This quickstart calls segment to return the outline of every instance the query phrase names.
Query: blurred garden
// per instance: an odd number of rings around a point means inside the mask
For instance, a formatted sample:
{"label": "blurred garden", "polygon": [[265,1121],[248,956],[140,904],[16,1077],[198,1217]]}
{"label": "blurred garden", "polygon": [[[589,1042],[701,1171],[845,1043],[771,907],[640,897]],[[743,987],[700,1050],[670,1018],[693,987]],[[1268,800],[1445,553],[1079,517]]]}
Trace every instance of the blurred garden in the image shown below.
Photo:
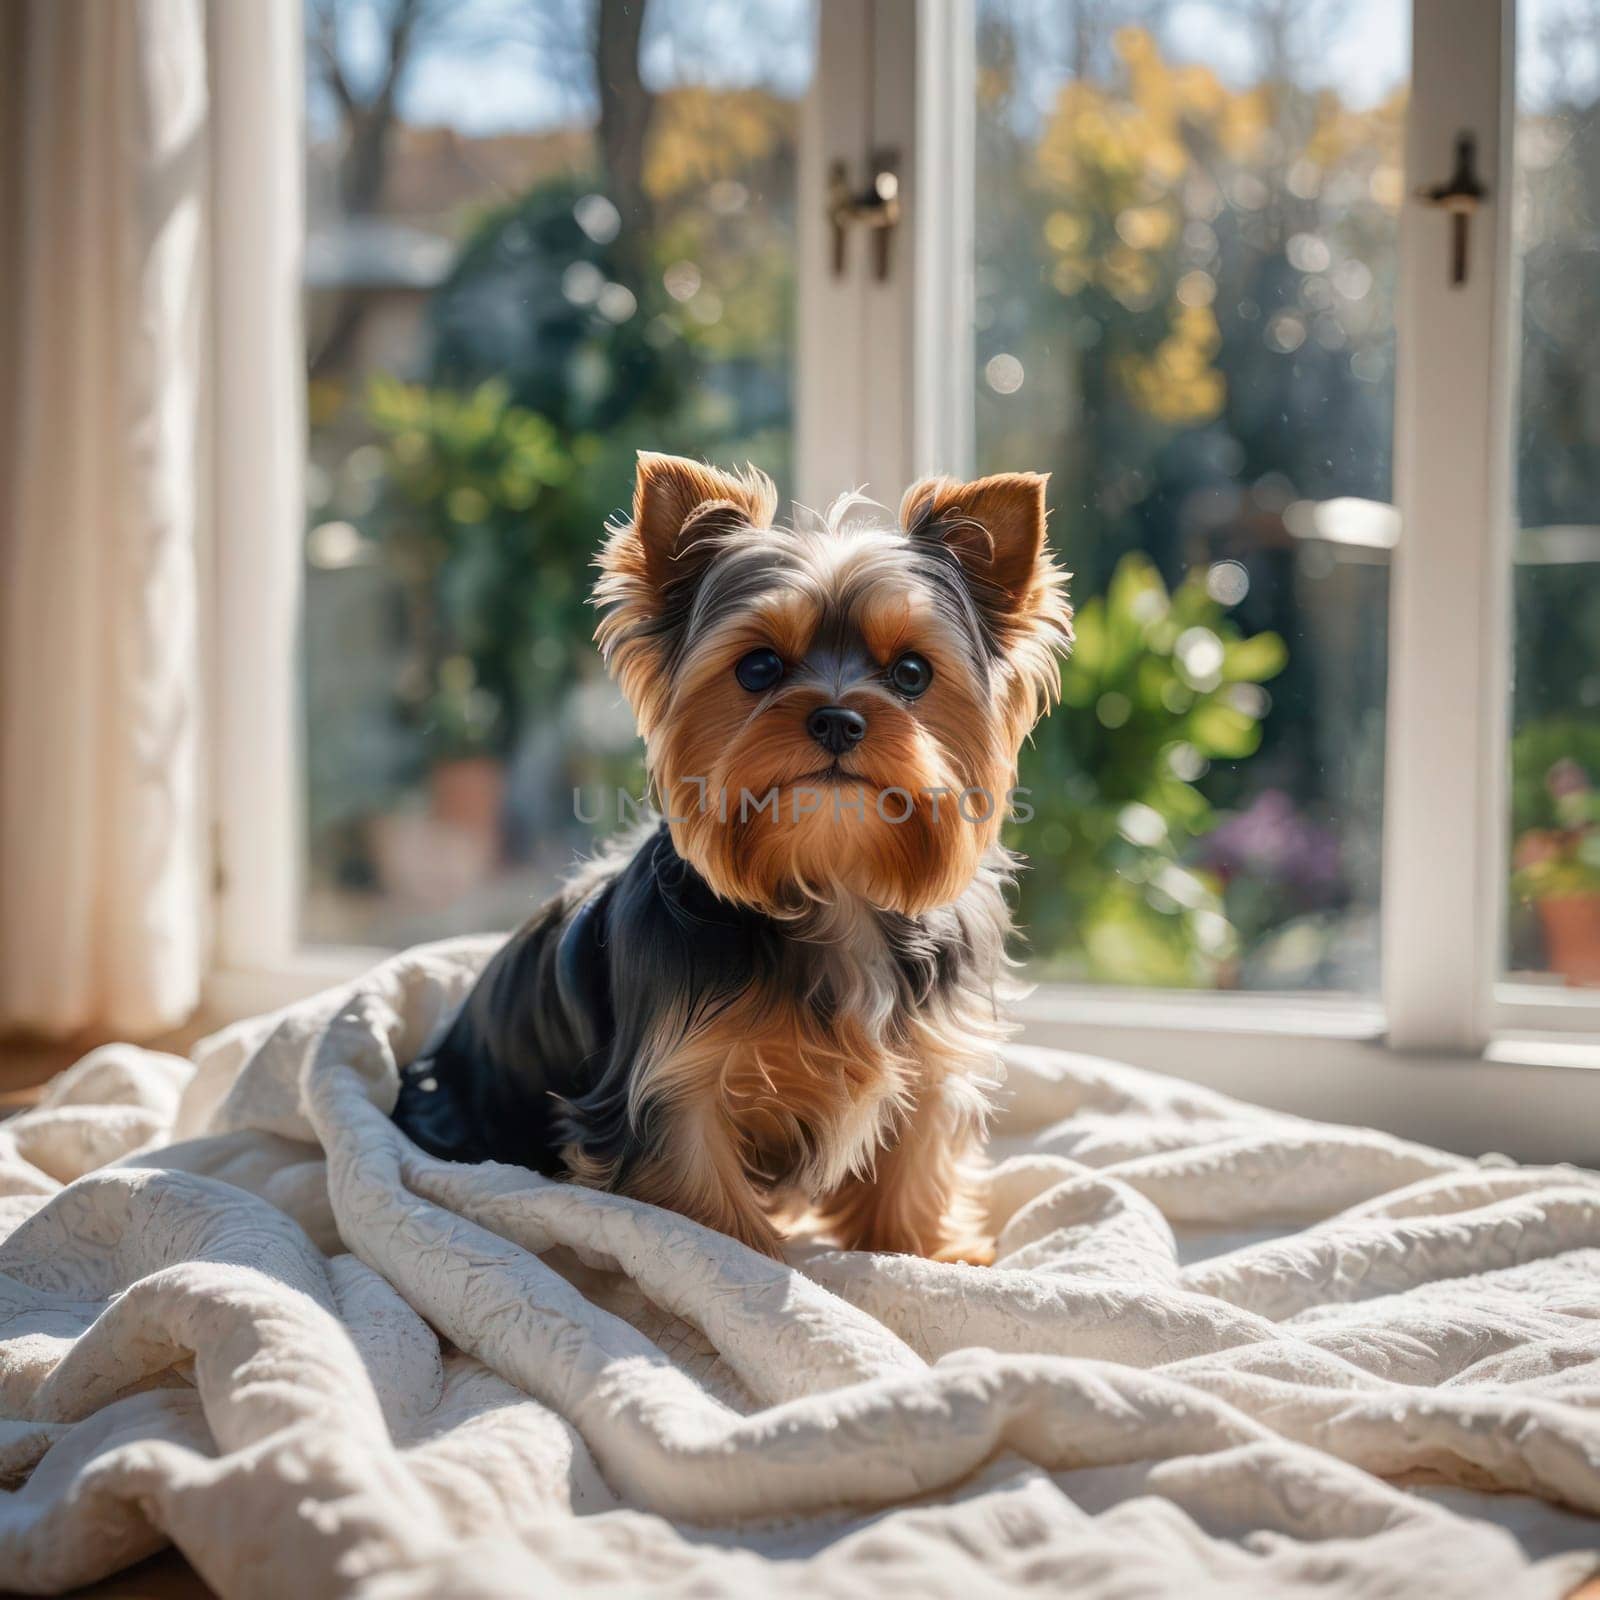
{"label": "blurred garden", "polygon": [[[648,86],[644,6],[603,3],[578,28],[560,6],[329,3],[308,7],[311,233],[308,248],[311,481],[306,610],[310,875],[309,936],[384,943],[519,920],[591,837],[572,814],[575,785],[643,786],[633,728],[590,647],[592,560],[607,520],[626,506],[638,447],[755,463],[788,481],[795,100],[794,57],[810,48],[809,9],[781,6],[763,46],[777,82],[749,87]],[[588,121],[512,135],[410,126],[398,112],[406,79],[441,61],[468,75],[510,55],[535,89],[609,69]],[[720,59],[684,25],[665,41],[702,64]]]}
{"label": "blurred garden", "polygon": [[[1350,15],[1344,0],[1198,5],[1189,0],[979,0],[977,465],[1050,470],[1053,522],[1079,605],[1078,650],[1022,768],[1035,814],[1010,841],[1029,858],[1019,909],[1042,973],[1096,982],[1372,991],[1376,982],[1388,565],[1398,533],[1390,474],[1405,39],[1352,85],[1329,78],[1327,42]],[[793,340],[796,139],[814,18],[805,0],[744,5],[503,0],[308,0],[308,350],[311,431],[305,608],[309,862],[306,931],[311,939],[387,943],[517,921],[591,840],[571,805],[575,785],[641,786],[633,728],[589,647],[591,561],[605,520],[625,506],[637,447],[759,464],[788,486]],[[1541,971],[1557,961],[1544,900],[1600,897],[1600,749],[1598,370],[1596,86],[1546,83],[1524,176],[1529,198],[1518,633],[1514,966]],[[1226,22],[1214,47],[1195,13]]]}

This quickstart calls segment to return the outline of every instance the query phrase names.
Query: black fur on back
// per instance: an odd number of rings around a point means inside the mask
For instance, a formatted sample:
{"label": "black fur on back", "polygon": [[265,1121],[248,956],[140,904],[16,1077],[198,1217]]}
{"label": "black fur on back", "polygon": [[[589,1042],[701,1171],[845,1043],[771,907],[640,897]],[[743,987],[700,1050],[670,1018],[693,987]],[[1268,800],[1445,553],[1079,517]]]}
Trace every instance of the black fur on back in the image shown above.
{"label": "black fur on back", "polygon": [[[787,924],[716,898],[694,867],[679,856],[663,823],[617,868],[553,899],[513,935],[488,964],[439,1043],[404,1071],[394,1120],[422,1149],[448,1160],[508,1162],[554,1176],[564,1173],[561,1150],[576,1143],[586,1156],[615,1166],[616,1181],[653,1148],[649,1105],[637,1120],[628,1115],[629,1083],[644,1048],[663,1028],[685,1035],[754,985],[772,996],[774,1004],[805,1004],[824,1021],[835,1003],[813,946]],[[880,928],[894,959],[899,1006],[908,1010],[961,979],[971,951],[961,916],[951,913],[917,920],[880,912]]]}

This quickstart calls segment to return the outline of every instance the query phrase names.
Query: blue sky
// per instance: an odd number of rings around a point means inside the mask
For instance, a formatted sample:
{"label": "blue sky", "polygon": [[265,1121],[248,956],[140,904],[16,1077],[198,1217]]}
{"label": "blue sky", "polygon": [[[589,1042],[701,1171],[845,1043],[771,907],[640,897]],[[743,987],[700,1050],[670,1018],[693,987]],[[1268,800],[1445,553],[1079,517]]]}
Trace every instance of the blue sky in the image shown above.
{"label": "blue sky", "polygon": [[[815,0],[652,0],[642,54],[643,75],[657,88],[687,81],[729,87],[765,84],[787,94],[801,93],[811,77]],[[402,97],[402,116],[419,125],[448,125],[476,134],[553,127],[593,117],[593,87],[586,70],[554,71],[524,48],[442,43],[419,60]],[[1298,76],[1310,87],[1333,87],[1353,106],[1365,107],[1387,96],[1409,73],[1411,0],[1302,0],[1294,42]],[[1208,65],[1234,86],[1257,78],[1256,34],[1242,0],[1175,0],[1163,38],[1172,57]],[[1070,9],[1056,0],[982,0],[999,10],[1030,15],[1040,50],[1038,96],[1052,96],[1061,71],[1049,59],[1049,33],[1063,28]],[[1589,0],[1521,0],[1523,103],[1537,100],[1545,78],[1534,45],[1546,20]],[[357,75],[370,62],[384,0],[357,7],[343,49]],[[526,9],[526,0],[459,0],[458,11],[491,36]],[[1600,74],[1600,44],[1595,40],[1579,69],[1591,77]],[[576,28],[587,9],[577,0],[566,0]],[[321,122],[326,109],[312,105],[313,122]]]}
{"label": "blue sky", "polygon": [[[473,134],[546,129],[589,119],[595,114],[591,73],[570,57],[561,61],[544,60],[520,41],[530,9],[570,15],[573,36],[585,35],[588,9],[580,0],[566,0],[558,7],[531,8],[526,0],[457,0],[449,30],[417,58],[401,97],[401,116],[417,125],[448,125]],[[686,82],[730,88],[766,85],[788,95],[802,94],[812,74],[813,0],[651,0],[641,52],[641,70],[646,82],[659,89]],[[372,71],[381,43],[386,0],[367,0],[348,9],[349,25],[340,46],[346,69],[359,81]],[[314,125],[326,116],[326,107],[310,107]]]}
{"label": "blue sky", "polygon": [[[1308,18],[1300,76],[1308,87],[1336,87],[1347,104],[1367,107],[1387,97],[1410,73],[1411,0],[1313,0],[1303,8]],[[1229,0],[1192,0],[1175,8],[1166,42],[1173,54],[1211,67],[1232,86],[1254,82],[1260,72],[1251,47],[1253,32],[1240,5]]]}

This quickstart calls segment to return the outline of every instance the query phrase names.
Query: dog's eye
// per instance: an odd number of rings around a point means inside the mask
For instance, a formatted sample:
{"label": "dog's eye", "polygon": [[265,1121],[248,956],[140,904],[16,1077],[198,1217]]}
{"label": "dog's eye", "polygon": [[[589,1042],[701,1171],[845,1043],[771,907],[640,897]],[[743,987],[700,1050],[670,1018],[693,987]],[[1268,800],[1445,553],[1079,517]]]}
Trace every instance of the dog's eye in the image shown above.
{"label": "dog's eye", "polygon": [[908,652],[897,659],[889,670],[889,679],[894,688],[902,695],[908,698],[916,698],[924,693],[932,681],[933,671],[931,664],[923,657],[915,653]]}
{"label": "dog's eye", "polygon": [[735,676],[742,688],[753,693],[762,692],[772,687],[783,676],[784,668],[782,660],[775,651],[769,648],[762,648],[750,652],[740,659],[735,668]]}

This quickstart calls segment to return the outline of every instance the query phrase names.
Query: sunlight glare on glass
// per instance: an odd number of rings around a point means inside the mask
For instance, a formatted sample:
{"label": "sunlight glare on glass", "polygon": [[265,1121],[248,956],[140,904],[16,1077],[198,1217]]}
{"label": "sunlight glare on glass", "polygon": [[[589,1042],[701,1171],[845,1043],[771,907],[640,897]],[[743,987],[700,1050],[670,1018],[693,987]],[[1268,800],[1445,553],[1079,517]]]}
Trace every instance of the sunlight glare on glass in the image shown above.
{"label": "sunlight glare on glass", "polygon": [[1197,626],[1184,631],[1174,644],[1174,654],[1185,680],[1193,687],[1199,689],[1214,687],[1220,676],[1224,661],[1224,653],[1221,641],[1210,629]]}
{"label": "sunlight glare on glass", "polygon": [[596,299],[596,306],[601,315],[613,324],[620,324],[629,320],[637,311],[637,299],[626,286],[619,283],[609,282],[602,289]]}
{"label": "sunlight glare on glass", "polygon": [[1008,353],[1001,353],[992,357],[985,365],[985,379],[991,389],[1001,395],[1013,394],[1022,387],[1025,375],[1022,364],[1015,356]]}
{"label": "sunlight glare on glass", "polygon": [[562,293],[570,303],[581,306],[594,304],[602,293],[606,282],[604,275],[594,263],[587,261],[575,261],[567,267],[562,276]]}
{"label": "sunlight glare on glass", "polygon": [[682,303],[691,300],[701,287],[702,277],[698,267],[691,261],[682,258],[668,266],[663,275],[663,283],[669,295],[676,301]]}
{"label": "sunlight glare on glass", "polygon": [[618,237],[621,227],[621,216],[615,204],[603,194],[591,193],[580,198],[574,206],[574,217],[585,234],[596,244],[609,244]]}
{"label": "sunlight glare on glass", "polygon": [[1166,824],[1160,813],[1150,806],[1141,802],[1133,802],[1123,807],[1118,814],[1117,823],[1119,832],[1132,843],[1152,849],[1162,843],[1167,834]]}
{"label": "sunlight glare on glass", "polygon": [[1210,596],[1220,604],[1231,607],[1240,603],[1248,595],[1250,581],[1247,569],[1239,562],[1232,560],[1224,560],[1212,564],[1207,573],[1206,587]]}
{"label": "sunlight glare on glass", "polygon": [[358,530],[347,521],[331,521],[317,525],[308,536],[306,550],[308,563],[321,570],[336,570],[356,565],[363,556],[363,540]]}

